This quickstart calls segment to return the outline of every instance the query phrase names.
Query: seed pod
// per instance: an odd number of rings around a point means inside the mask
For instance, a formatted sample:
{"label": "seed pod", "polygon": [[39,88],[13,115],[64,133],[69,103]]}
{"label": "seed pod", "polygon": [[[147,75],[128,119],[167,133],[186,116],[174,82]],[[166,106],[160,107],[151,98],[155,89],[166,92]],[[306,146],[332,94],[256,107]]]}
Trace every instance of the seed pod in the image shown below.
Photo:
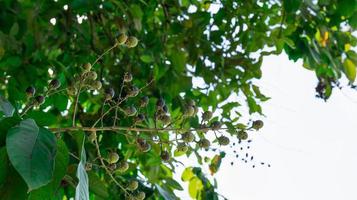
{"label": "seed pod", "polygon": [[125,161],[119,161],[121,162],[117,163],[117,170],[122,173],[126,172],[129,168],[129,164]]}
{"label": "seed pod", "polygon": [[129,106],[124,110],[126,115],[129,116],[134,116],[136,114],[137,110],[132,104],[131,106]]}
{"label": "seed pod", "polygon": [[186,105],[184,112],[184,115],[188,117],[193,116],[195,111],[194,106],[190,105]]}
{"label": "seed pod", "polygon": [[257,120],[253,122],[252,127],[253,129],[258,130],[262,128],[264,124],[262,120]]}
{"label": "seed pod", "polygon": [[210,141],[204,138],[202,139],[198,142],[199,147],[206,149],[210,147]]}
{"label": "seed pod", "polygon": [[92,66],[90,63],[87,63],[83,65],[83,68],[85,72],[89,72],[91,70]]}
{"label": "seed pod", "polygon": [[116,165],[118,164],[113,163],[111,164],[109,164],[108,167],[109,170],[112,171],[116,170],[118,166]]}
{"label": "seed pod", "polygon": [[55,79],[51,80],[51,81],[49,85],[51,89],[58,89],[59,88],[61,84],[59,80],[58,79]]}
{"label": "seed pod", "polygon": [[169,124],[171,121],[171,120],[170,116],[165,114],[166,115],[161,115],[159,116],[159,120],[165,125]]}
{"label": "seed pod", "polygon": [[114,97],[115,93],[114,89],[112,88],[108,88],[106,89],[105,90],[105,99],[106,101],[110,100]]}
{"label": "seed pod", "polygon": [[188,143],[194,141],[195,137],[193,133],[191,132],[187,132],[183,134],[182,133],[181,138],[183,141]]}
{"label": "seed pod", "polygon": [[220,129],[222,124],[218,121],[214,121],[211,125],[212,130],[219,130]]}
{"label": "seed pod", "polygon": [[182,152],[187,152],[188,150],[188,146],[184,143],[178,143],[177,147],[177,151]]}
{"label": "seed pod", "polygon": [[126,82],[131,82],[133,78],[131,73],[125,73],[124,76],[123,81]]}
{"label": "seed pod", "polygon": [[166,162],[170,160],[170,153],[167,151],[162,151],[160,156],[163,161]]}
{"label": "seed pod", "polygon": [[248,135],[247,132],[243,131],[239,131],[238,133],[238,137],[240,140],[244,140],[248,139]]}
{"label": "seed pod", "polygon": [[140,151],[145,153],[151,150],[151,145],[148,143],[144,143],[140,145],[139,146]]}
{"label": "seed pod", "polygon": [[157,108],[158,109],[162,109],[165,104],[165,102],[163,98],[159,98],[156,104]]}
{"label": "seed pod", "polygon": [[45,100],[45,97],[41,95],[37,96],[36,95],[35,100],[36,104],[39,105],[43,104]]}
{"label": "seed pod", "polygon": [[117,153],[113,152],[109,153],[107,160],[108,163],[110,164],[117,163],[119,159],[119,155]]}
{"label": "seed pod", "polygon": [[225,146],[229,144],[230,142],[229,138],[225,136],[221,135],[223,136],[221,136],[218,138],[218,142],[220,145]]}
{"label": "seed pod", "polygon": [[209,121],[212,117],[213,113],[210,111],[205,111],[202,116],[202,119],[205,121]]}
{"label": "seed pod", "polygon": [[72,96],[76,95],[78,90],[77,89],[76,87],[72,86],[68,87],[67,90],[68,94]]}
{"label": "seed pod", "polygon": [[144,192],[138,192],[138,193],[134,195],[136,199],[137,200],[144,200],[146,195],[145,194]]}
{"label": "seed pod", "polygon": [[91,171],[92,169],[92,164],[90,163],[86,163],[85,166],[85,170],[87,171]]}
{"label": "seed pod", "polygon": [[129,36],[126,41],[125,44],[128,48],[132,48],[136,46],[137,46],[138,42],[138,39],[137,38],[133,36]]}
{"label": "seed pod", "polygon": [[162,111],[165,113],[168,113],[168,109],[167,105],[165,105],[162,107]]}
{"label": "seed pod", "polygon": [[126,44],[124,43],[127,41],[128,37],[125,33],[121,33],[118,37],[117,39],[117,43],[120,45]]}
{"label": "seed pod", "polygon": [[96,80],[97,78],[97,73],[95,71],[91,71],[86,74],[86,78],[88,78],[90,80]]}
{"label": "seed pod", "polygon": [[36,91],[35,87],[31,86],[28,87],[28,89],[27,87],[25,91],[28,97],[31,97],[35,95]]}
{"label": "seed pod", "polygon": [[138,181],[134,180],[130,180],[128,183],[126,189],[127,187],[127,190],[131,191],[135,191],[138,187],[139,184]]}
{"label": "seed pod", "polygon": [[136,86],[132,86],[132,88],[131,86],[127,93],[127,96],[132,97],[134,97],[138,95],[139,94],[139,90]]}
{"label": "seed pod", "polygon": [[194,100],[190,99],[188,99],[187,102],[188,105],[192,106],[196,106],[196,102]]}
{"label": "seed pod", "polygon": [[140,100],[140,101],[139,105],[140,103],[140,107],[146,107],[147,106],[149,102],[149,98],[147,96],[143,96]]}
{"label": "seed pod", "polygon": [[97,90],[101,89],[102,85],[103,84],[99,81],[94,81],[91,86],[92,86],[92,89]]}
{"label": "seed pod", "polygon": [[140,114],[139,113],[135,119],[135,122],[141,122],[145,120],[145,115],[141,113]]}

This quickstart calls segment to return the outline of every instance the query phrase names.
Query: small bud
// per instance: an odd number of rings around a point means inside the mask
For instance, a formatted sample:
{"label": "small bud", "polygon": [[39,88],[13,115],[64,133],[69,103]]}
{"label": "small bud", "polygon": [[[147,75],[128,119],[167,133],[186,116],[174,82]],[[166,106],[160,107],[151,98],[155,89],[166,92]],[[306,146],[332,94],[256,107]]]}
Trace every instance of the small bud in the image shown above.
{"label": "small bud", "polygon": [[126,44],[124,43],[127,41],[128,37],[125,33],[121,33],[118,37],[117,39],[117,43],[120,45]]}
{"label": "small bud", "polygon": [[252,127],[253,129],[257,130],[261,129],[264,125],[264,124],[262,120],[257,120],[253,122]]}
{"label": "small bud", "polygon": [[112,152],[108,155],[107,162],[110,164],[117,163],[119,159],[119,155],[117,153],[113,152]]}
{"label": "small bud", "polygon": [[135,191],[138,187],[139,184],[138,181],[134,180],[130,180],[128,183],[127,188],[126,186],[127,190],[131,191]]}
{"label": "small bud", "polygon": [[49,85],[51,89],[58,89],[59,88],[61,84],[59,80],[58,79],[55,79],[51,80],[51,81]]}
{"label": "small bud", "polygon": [[89,72],[91,70],[92,66],[90,63],[87,63],[83,65],[83,68],[85,72]]}
{"label": "small bud", "polygon": [[202,116],[202,119],[205,121],[209,121],[212,117],[213,113],[210,111],[205,111]]}
{"label": "small bud", "polygon": [[138,39],[137,38],[133,36],[129,36],[126,41],[125,44],[128,48],[132,48],[137,46],[138,42]]}
{"label": "small bud", "polygon": [[128,72],[124,74],[124,76],[123,81],[126,82],[131,82],[133,78],[131,73],[128,73]]}
{"label": "small bud", "polygon": [[147,106],[149,102],[149,98],[147,96],[143,96],[140,100],[140,107],[146,107]]}
{"label": "small bud", "polygon": [[114,89],[112,88],[108,88],[106,89],[105,90],[105,99],[106,101],[110,100],[114,97],[115,93]]}
{"label": "small bud", "polygon": [[25,89],[27,96],[31,97],[35,95],[36,91],[35,87],[31,86],[30,85],[27,89],[26,87],[26,91]]}
{"label": "small bud", "polygon": [[211,126],[212,130],[219,130],[220,129],[222,125],[219,121],[216,121],[212,123]]}
{"label": "small bud", "polygon": [[35,101],[37,105],[40,105],[44,103],[45,99],[45,97],[41,95],[37,96],[36,95]]}
{"label": "small bud", "polygon": [[225,146],[229,144],[230,142],[229,138],[225,136],[220,136],[218,139],[218,143],[223,146]]}
{"label": "small bud", "polygon": [[162,151],[160,156],[163,161],[166,162],[170,160],[170,153],[167,151]]}

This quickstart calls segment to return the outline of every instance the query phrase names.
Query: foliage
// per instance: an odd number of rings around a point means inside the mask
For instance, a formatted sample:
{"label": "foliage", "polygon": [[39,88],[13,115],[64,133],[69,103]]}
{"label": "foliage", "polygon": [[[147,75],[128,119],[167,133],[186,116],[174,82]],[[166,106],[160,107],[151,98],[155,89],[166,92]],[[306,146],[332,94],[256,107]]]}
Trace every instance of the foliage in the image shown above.
{"label": "foliage", "polygon": [[[305,0],[257,1],[253,0],[237,1],[156,0],[142,1],[80,1],[25,1],[3,0],[0,4],[0,199],[58,199],[76,196],[76,190],[89,191],[90,199],[176,199],[175,190],[183,190],[182,186],[172,178],[179,156],[195,156],[201,167],[187,167],[181,178],[189,183],[188,192],[193,199],[218,199],[217,186],[201,168],[209,168],[212,174],[217,172],[225,154],[221,152],[208,160],[201,158],[205,151],[212,151],[235,141],[244,142],[252,131],[263,127],[262,121],[247,122],[240,119],[242,112],[237,108],[246,106],[250,113],[263,114],[259,103],[269,100],[253,82],[263,76],[260,69],[264,56],[286,52],[291,60],[303,59],[304,67],[315,72],[319,83],[316,88],[317,96],[326,100],[331,95],[333,87],[340,86],[339,81],[343,73],[348,78],[350,87],[355,87],[357,55],[354,49],[357,43],[353,32],[357,25],[357,4],[355,0]],[[233,93],[247,100],[245,105],[227,100]],[[195,79],[204,83],[199,86],[193,85]]]}

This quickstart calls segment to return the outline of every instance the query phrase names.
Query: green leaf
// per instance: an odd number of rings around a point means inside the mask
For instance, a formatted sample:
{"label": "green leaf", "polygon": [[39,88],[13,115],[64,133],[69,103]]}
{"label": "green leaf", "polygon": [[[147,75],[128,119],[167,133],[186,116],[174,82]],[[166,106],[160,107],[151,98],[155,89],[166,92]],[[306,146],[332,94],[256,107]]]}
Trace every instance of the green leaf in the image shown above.
{"label": "green leaf", "polygon": [[53,176],[53,180],[48,184],[47,185],[35,190],[31,192],[28,200],[49,199],[47,198],[51,197],[51,199],[59,199],[56,193],[60,185],[61,181],[65,175],[67,170],[67,168],[69,161],[69,153],[66,145],[62,140],[58,140],[57,143],[57,152],[55,160],[55,166]]}
{"label": "green leaf", "polygon": [[155,184],[156,187],[161,196],[166,200],[174,200],[178,199],[173,193],[165,189],[157,184]]}
{"label": "green leaf", "polygon": [[89,190],[97,196],[104,199],[108,199],[109,195],[105,182],[102,180],[100,178],[97,174],[92,171],[88,173],[89,183]]}
{"label": "green leaf", "polygon": [[77,177],[79,181],[77,186],[76,187],[75,196],[75,200],[89,200],[89,188],[88,177],[87,173],[85,169],[86,159],[86,154],[84,146],[84,141],[83,139],[81,154],[80,163],[78,164],[77,171]]}
{"label": "green leaf", "polygon": [[5,181],[6,177],[8,173],[8,161],[6,149],[5,147],[4,147],[0,149],[0,186],[2,186]]}
{"label": "green leaf", "polygon": [[189,183],[189,193],[192,198],[197,198],[197,197],[202,189],[203,189],[203,184],[201,180],[197,177],[195,177],[191,179]]}
{"label": "green leaf", "polygon": [[0,185],[0,199],[3,200],[20,200],[27,199],[27,188],[26,184],[21,177],[14,168],[9,165],[8,166],[8,175],[2,185]]}
{"label": "green leaf", "polygon": [[21,118],[20,117],[16,115],[16,116],[5,118],[1,120],[0,121],[0,146],[1,146],[5,145],[6,135],[9,129],[18,124],[21,120]]}
{"label": "green leaf", "polygon": [[302,2],[301,0],[283,0],[283,3],[284,9],[287,11],[285,12],[292,13],[298,10]]}
{"label": "green leaf", "polygon": [[354,81],[356,77],[356,67],[354,63],[349,59],[345,59],[344,64],[343,62],[344,71],[346,75],[350,82],[354,82]]}
{"label": "green leaf", "polygon": [[169,179],[166,179],[166,184],[167,186],[172,188],[178,190],[182,191],[183,189],[182,187],[178,182],[171,178],[167,178]]}
{"label": "green leaf", "polygon": [[357,9],[357,1],[355,0],[339,0],[337,4],[337,8],[336,10],[339,15],[342,16],[348,17],[352,15]]}
{"label": "green leaf", "polygon": [[15,110],[11,103],[4,98],[4,97],[0,95],[0,111],[2,111],[5,116],[5,117],[9,117],[13,116]]}
{"label": "green leaf", "polygon": [[141,57],[140,55],[140,59],[144,62],[147,63],[150,63],[154,61],[153,57],[149,55],[143,55]]}
{"label": "green leaf", "polygon": [[182,181],[183,181],[185,182],[190,180],[194,175],[194,173],[192,171],[192,167],[187,167],[189,168],[186,168],[183,172],[181,176]]}
{"label": "green leaf", "polygon": [[37,126],[34,120],[30,119],[22,120],[19,125],[14,127],[9,130],[6,139],[6,146],[9,158],[13,166],[18,172],[27,184],[28,186],[28,190],[31,191],[45,185],[51,181],[53,176],[54,162],[57,149],[55,135],[46,129]]}

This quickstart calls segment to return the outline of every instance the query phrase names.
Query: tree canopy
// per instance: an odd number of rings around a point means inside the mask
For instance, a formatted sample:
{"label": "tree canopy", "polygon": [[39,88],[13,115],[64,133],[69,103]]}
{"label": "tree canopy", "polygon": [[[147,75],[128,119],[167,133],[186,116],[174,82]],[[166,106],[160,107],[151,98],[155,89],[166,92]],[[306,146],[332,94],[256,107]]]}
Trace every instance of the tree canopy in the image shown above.
{"label": "tree canopy", "polygon": [[[335,87],[342,87],[340,80],[344,76],[349,80],[347,87],[355,88],[357,56],[356,52],[357,2],[353,0],[248,0],[240,1],[154,0],[122,1],[78,0],[70,1],[60,0],[48,1],[2,0],[0,7],[0,199],[58,199],[74,197],[78,199],[176,199],[175,190],[186,190],[193,199],[218,199],[221,195],[216,193],[217,183],[212,176],[203,172],[202,168],[209,168],[212,174],[217,172],[225,154],[219,147],[229,145],[234,148],[249,140],[251,132],[261,129],[264,123],[257,119],[242,121],[240,107],[249,109],[249,114],[263,114],[260,104],[268,99],[254,82],[262,76],[261,65],[265,56],[278,55],[285,52],[292,61],[303,60],[303,67],[314,72],[317,78],[316,96],[327,101]],[[181,156],[197,157],[198,166],[186,166],[181,180],[189,183],[189,188],[184,188],[173,177]],[[246,104],[226,100],[233,94],[245,99]],[[203,87],[193,84],[194,80],[201,80]],[[207,158],[205,151],[215,155]]]}

